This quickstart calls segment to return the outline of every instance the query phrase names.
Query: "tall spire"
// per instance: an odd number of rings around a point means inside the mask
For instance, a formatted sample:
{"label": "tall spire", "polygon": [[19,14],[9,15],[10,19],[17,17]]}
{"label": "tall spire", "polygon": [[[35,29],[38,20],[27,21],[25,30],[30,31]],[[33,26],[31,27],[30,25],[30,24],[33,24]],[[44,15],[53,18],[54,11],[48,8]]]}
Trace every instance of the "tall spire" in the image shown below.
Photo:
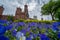
{"label": "tall spire", "polygon": [[29,17],[28,10],[28,6],[26,4],[24,7],[24,11],[27,17],[28,19]]}

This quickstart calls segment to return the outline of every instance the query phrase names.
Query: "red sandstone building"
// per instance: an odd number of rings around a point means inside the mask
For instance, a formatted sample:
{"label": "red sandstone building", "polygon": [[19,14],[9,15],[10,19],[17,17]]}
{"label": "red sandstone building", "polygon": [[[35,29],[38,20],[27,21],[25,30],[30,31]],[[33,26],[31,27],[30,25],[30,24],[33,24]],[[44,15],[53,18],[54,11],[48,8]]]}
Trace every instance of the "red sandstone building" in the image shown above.
{"label": "red sandstone building", "polygon": [[[13,16],[15,20],[16,19],[29,19],[28,10],[28,6],[26,4],[24,7],[24,12],[22,12],[22,9],[18,7],[16,10],[15,16]],[[5,20],[6,19],[7,21],[8,15],[2,15],[3,11],[4,11],[4,7],[2,6],[0,6],[0,19],[4,19]]]}

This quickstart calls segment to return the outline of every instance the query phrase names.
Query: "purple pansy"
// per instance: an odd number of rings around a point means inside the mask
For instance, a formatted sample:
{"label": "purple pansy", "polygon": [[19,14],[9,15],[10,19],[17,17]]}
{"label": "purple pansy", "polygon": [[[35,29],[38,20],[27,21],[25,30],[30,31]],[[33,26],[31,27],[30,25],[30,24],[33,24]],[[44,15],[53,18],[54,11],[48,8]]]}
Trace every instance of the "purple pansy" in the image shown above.
{"label": "purple pansy", "polygon": [[32,40],[32,38],[30,37],[26,37],[26,40]]}
{"label": "purple pansy", "polygon": [[16,30],[13,30],[12,33],[13,36],[16,36],[17,32]]}
{"label": "purple pansy", "polygon": [[21,29],[23,30],[19,31],[25,35],[27,31],[23,29]]}
{"label": "purple pansy", "polygon": [[60,32],[58,32],[57,37],[60,38]]}
{"label": "purple pansy", "polygon": [[6,20],[0,20],[0,23],[6,23],[8,21]]}
{"label": "purple pansy", "polygon": [[35,26],[36,28],[37,24],[38,23],[32,22],[30,23],[28,23],[29,28],[30,27]]}
{"label": "purple pansy", "polygon": [[18,22],[18,26],[25,26],[25,23],[23,22]]}
{"label": "purple pansy", "polygon": [[2,35],[6,32],[6,28],[4,26],[0,25],[0,35]]}
{"label": "purple pansy", "polygon": [[9,38],[4,36],[0,36],[0,40],[9,40]]}
{"label": "purple pansy", "polygon": [[13,27],[13,25],[11,24],[7,26],[6,25],[6,30],[11,30]]}
{"label": "purple pansy", "polygon": [[49,37],[48,37],[44,34],[40,34],[40,39],[43,40],[50,40]]}

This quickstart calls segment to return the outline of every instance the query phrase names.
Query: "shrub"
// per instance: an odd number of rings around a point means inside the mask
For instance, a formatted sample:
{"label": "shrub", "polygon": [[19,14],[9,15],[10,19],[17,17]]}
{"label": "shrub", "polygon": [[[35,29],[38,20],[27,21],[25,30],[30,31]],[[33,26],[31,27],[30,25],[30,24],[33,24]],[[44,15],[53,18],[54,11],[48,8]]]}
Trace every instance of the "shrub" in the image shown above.
{"label": "shrub", "polygon": [[10,21],[14,21],[14,20],[13,16],[8,16],[7,20]]}

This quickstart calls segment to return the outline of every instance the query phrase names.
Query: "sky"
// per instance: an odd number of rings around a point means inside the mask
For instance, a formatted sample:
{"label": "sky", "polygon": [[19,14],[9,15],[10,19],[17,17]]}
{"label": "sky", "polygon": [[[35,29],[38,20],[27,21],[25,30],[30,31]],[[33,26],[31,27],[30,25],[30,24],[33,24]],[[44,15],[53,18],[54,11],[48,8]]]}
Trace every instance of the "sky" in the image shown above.
{"label": "sky", "polygon": [[[14,17],[16,10],[17,6],[18,7],[22,8],[22,11],[24,11],[24,5],[27,4],[28,5],[28,9],[29,17],[32,18],[34,17],[32,16],[37,16],[37,19],[40,20],[41,18],[41,17],[45,20],[51,20],[51,16],[49,15],[46,16],[46,15],[41,16],[41,8],[43,5],[45,3],[50,2],[47,0],[0,0],[0,6],[3,5],[4,9],[3,15],[13,15]],[[44,3],[42,2],[44,1]]]}

